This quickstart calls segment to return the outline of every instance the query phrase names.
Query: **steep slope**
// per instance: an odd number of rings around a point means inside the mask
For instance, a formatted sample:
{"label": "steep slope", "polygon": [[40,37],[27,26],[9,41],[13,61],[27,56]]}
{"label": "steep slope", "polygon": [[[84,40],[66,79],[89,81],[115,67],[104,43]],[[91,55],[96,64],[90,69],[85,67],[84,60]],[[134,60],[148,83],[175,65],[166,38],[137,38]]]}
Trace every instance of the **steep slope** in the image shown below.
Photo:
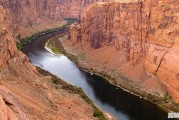
{"label": "steep slope", "polygon": [[35,0],[30,1],[28,0],[22,1],[18,0],[14,0],[6,1],[8,0],[3,0],[2,2],[1,0],[1,5],[7,10],[12,19],[11,19],[13,26],[12,26],[14,34],[16,37],[21,38],[28,37],[39,32],[49,29],[56,28],[62,25],[63,23],[61,13],[58,7],[57,1],[53,0],[33,1]]}
{"label": "steep slope", "polygon": [[102,1],[100,0],[23,0],[25,1],[17,0],[1,0],[0,3],[9,13],[12,18],[13,25],[14,31],[15,36],[18,37],[22,38],[31,36],[31,35],[48,29],[57,28],[61,25],[62,19],[63,18],[79,18],[81,13],[81,15],[83,15],[86,8],[95,1]]}
{"label": "steep slope", "polygon": [[1,66],[6,63],[14,56],[16,49],[16,45],[14,36],[13,36],[12,32],[11,28],[12,29],[10,25],[12,24],[11,20],[8,20],[12,18],[7,19],[7,12],[0,4],[0,39],[1,37],[0,45],[1,49],[0,54],[0,66]]}
{"label": "steep slope", "polygon": [[0,120],[36,120],[67,119],[98,119],[93,117],[93,108],[87,103],[77,94],[69,91],[65,89],[63,89],[63,85],[53,85],[52,77],[48,74],[43,75],[38,72],[35,67],[30,64],[28,58],[24,54],[17,50],[16,45],[17,38],[22,38],[30,36],[33,34],[49,29],[57,28],[65,24],[67,22],[61,19],[61,18],[66,16],[62,16],[57,7],[60,6],[60,1],[56,0],[46,0],[42,1],[30,0],[32,1],[27,0],[23,1],[19,0],[0,0],[0,107]]}
{"label": "steep slope", "polygon": [[[179,28],[179,13],[178,9],[179,1],[175,0],[170,1],[164,0],[161,1],[157,0],[145,0],[142,2],[138,2],[134,1],[122,2],[114,2],[93,4],[87,11],[87,16],[78,24],[71,26],[71,30],[70,35],[71,41],[67,41],[64,45],[68,51],[74,54],[84,62],[83,66],[90,66],[98,71],[106,73],[112,76],[117,80],[115,84],[119,85],[123,84],[137,88],[141,91],[162,97],[171,96],[175,102],[179,103],[179,90],[178,92],[179,84],[178,80],[179,64],[179,36],[178,32]],[[129,79],[120,80],[120,74],[121,73]]]}

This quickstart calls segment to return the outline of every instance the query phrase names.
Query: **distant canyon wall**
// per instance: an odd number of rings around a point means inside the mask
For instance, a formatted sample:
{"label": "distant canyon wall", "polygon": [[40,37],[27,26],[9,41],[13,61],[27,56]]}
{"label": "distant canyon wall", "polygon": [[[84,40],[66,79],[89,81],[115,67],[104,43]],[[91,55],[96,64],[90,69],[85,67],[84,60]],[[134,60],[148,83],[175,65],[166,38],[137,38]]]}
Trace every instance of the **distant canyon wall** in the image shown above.
{"label": "distant canyon wall", "polygon": [[[91,4],[97,1],[103,1],[101,0],[22,0],[24,1],[18,0],[0,0],[0,5],[7,11],[12,20],[11,21],[13,25],[12,26],[14,34],[17,38],[20,34],[21,38],[29,37],[31,35],[44,30],[51,29],[57,27],[59,27],[61,23],[59,21],[63,19],[64,18],[78,18],[83,15],[86,8]],[[9,19],[9,17],[6,18]]]}
{"label": "distant canyon wall", "polygon": [[[145,0],[141,2],[137,2],[133,0],[133,2],[120,2],[102,3],[94,4],[89,8],[87,12],[87,16],[82,20],[80,24],[72,25],[70,35],[72,44],[74,45],[78,43],[91,45],[90,46],[95,49],[101,49],[104,45],[114,47],[120,54],[122,51],[122,56],[119,56],[119,58],[125,58],[121,61],[121,64],[126,63],[132,63],[131,68],[132,69],[137,65],[142,63],[145,71],[143,72],[147,72],[148,76],[154,76],[159,79],[168,92],[173,98],[175,102],[179,102],[179,0]],[[130,67],[123,65],[123,68]]]}
{"label": "distant canyon wall", "polygon": [[23,25],[21,24],[28,26],[32,25],[34,23],[38,23],[38,18],[45,17],[49,19],[54,19],[59,20],[62,18],[68,17],[75,18],[79,17],[79,12],[81,7],[82,9],[86,6],[94,2],[93,0],[92,1],[88,0],[23,0],[25,1],[17,0],[2,0],[1,3],[1,4],[4,8],[9,10],[11,15],[13,16],[15,21],[14,22]]}
{"label": "distant canyon wall", "polygon": [[0,66],[4,63],[6,63],[14,54],[16,50],[16,44],[15,44],[17,36],[21,35],[21,38],[27,37],[37,32],[42,31],[47,29],[51,29],[59,26],[63,23],[61,18],[78,18],[79,16],[79,9],[83,8],[96,1],[92,0],[23,0],[25,1],[17,0],[1,0],[0,3],[0,37],[1,39],[0,44],[1,48],[0,55],[1,59],[0,60]]}

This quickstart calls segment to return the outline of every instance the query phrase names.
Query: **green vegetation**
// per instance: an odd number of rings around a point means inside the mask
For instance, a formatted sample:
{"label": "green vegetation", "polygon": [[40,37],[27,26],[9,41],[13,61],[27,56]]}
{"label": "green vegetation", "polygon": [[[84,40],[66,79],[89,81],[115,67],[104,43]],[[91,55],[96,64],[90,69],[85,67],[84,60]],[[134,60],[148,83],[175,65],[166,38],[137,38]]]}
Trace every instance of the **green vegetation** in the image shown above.
{"label": "green vegetation", "polygon": [[31,43],[32,40],[36,39],[36,38],[46,34],[51,33],[57,31],[63,30],[64,29],[76,21],[77,21],[77,19],[69,18],[64,19],[68,22],[59,28],[51,29],[40,32],[33,35],[29,37],[21,39],[20,39],[19,35],[17,39],[19,39],[19,41],[17,43],[17,49],[20,50],[22,49],[24,45]]}
{"label": "green vegetation", "polygon": [[107,120],[107,119],[103,113],[104,112],[100,111],[100,109],[96,107],[93,103],[83,91],[82,89],[75,86],[69,84],[64,81],[56,76],[47,71],[42,69],[38,67],[36,67],[39,73],[44,76],[51,76],[51,82],[55,85],[61,85],[62,87],[62,89],[64,89],[68,91],[69,93],[76,94],[80,95],[87,103],[93,107],[93,116],[99,118],[99,120]]}
{"label": "green vegetation", "polygon": [[69,22],[69,23],[73,23],[75,21],[79,21],[79,19],[73,18],[65,18],[63,19]]}
{"label": "green vegetation", "polygon": [[164,95],[164,100],[168,103],[174,103],[172,99],[172,95],[171,97],[167,92],[165,96]]}
{"label": "green vegetation", "polygon": [[49,41],[48,39],[47,46],[47,47],[51,49],[54,54],[61,54],[62,53],[60,49],[53,46],[50,39]]}
{"label": "green vegetation", "polygon": [[[147,92],[142,91],[138,88],[136,87],[132,87],[128,85],[130,84],[123,83],[117,83],[116,79],[107,73],[97,71],[96,69],[92,68],[88,68],[84,66],[81,66],[78,61],[78,58],[75,56],[71,54],[66,52],[61,44],[60,48],[63,54],[65,55],[72,61],[81,69],[84,71],[88,72],[89,73],[94,73],[94,74],[103,78],[104,78],[105,81],[110,83],[111,84],[115,85],[118,84],[118,85],[120,84],[121,88],[123,88],[129,91],[132,91],[133,94],[141,96],[144,98],[147,98],[147,101],[149,101],[157,106],[164,111],[169,112],[167,111],[174,110],[172,111],[177,111],[179,110],[178,105],[179,107],[179,104],[173,103],[172,98],[172,97],[167,95],[163,98],[155,96],[150,93],[145,93]],[[119,74],[120,78],[126,81],[130,81],[130,79],[126,77],[121,74]],[[95,113],[95,107],[94,109],[94,116],[98,116],[98,114],[101,114],[96,111]],[[118,82],[120,82],[119,80]]]}

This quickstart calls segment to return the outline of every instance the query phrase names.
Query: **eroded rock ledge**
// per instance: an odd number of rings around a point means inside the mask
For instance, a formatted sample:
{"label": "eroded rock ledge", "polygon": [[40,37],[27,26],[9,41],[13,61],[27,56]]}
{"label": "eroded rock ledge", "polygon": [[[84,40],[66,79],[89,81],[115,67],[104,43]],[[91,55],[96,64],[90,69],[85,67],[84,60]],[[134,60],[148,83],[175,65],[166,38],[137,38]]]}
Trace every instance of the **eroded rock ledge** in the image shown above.
{"label": "eroded rock ledge", "polygon": [[[61,85],[57,85],[52,84],[52,79],[48,74],[47,76],[39,74],[35,67],[30,64],[28,58],[23,54],[17,50],[16,45],[17,39],[21,39],[32,35],[45,30],[57,28],[61,26],[66,23],[62,18],[79,16],[80,0],[78,1],[69,2],[68,0],[41,0],[43,1],[35,0],[0,0],[0,107],[0,119],[3,120],[39,120],[74,119],[98,119],[93,117],[93,108],[82,99],[78,94],[74,94],[70,93],[66,90],[62,89]],[[82,8],[94,1],[83,0],[85,4]]]}
{"label": "eroded rock ledge", "polygon": [[117,2],[103,3],[94,4],[88,9],[86,17],[82,19],[80,24],[72,25],[70,35],[71,41],[66,42],[67,49],[72,50],[70,51],[77,55],[83,54],[85,60],[85,56],[87,60],[86,64],[102,71],[109,73],[117,79],[118,83],[120,80],[117,74],[121,73],[131,79],[130,81],[140,88],[157,96],[161,96],[163,97],[167,95],[172,96],[173,100],[177,103],[179,103],[179,33],[179,5],[179,1],[177,0],[167,1],[169,0],[154,0],[156,1],[149,0],[145,0],[141,2],[136,2],[136,1],[125,3],[121,2]]}

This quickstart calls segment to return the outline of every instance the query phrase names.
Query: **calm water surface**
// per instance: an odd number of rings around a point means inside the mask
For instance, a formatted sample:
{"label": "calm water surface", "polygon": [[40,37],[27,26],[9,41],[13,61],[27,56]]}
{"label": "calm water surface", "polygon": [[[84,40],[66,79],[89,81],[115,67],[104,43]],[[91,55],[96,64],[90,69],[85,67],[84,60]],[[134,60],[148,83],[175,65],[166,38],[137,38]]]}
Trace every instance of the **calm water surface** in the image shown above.
{"label": "calm water surface", "polygon": [[46,42],[50,37],[55,36],[55,34],[60,34],[60,32],[58,33],[53,33],[39,37],[31,43],[27,45],[23,48],[23,52],[30,58],[30,62],[34,65],[39,66],[44,69],[47,70],[63,79],[69,83],[76,86],[81,87],[84,91],[89,97],[98,107],[107,112],[113,116],[118,120],[167,120],[167,114],[154,105],[146,101],[128,93],[119,88],[116,88],[116,87],[105,82],[103,78],[99,77],[98,76],[89,74],[78,69],[76,65],[72,62],[65,56],[64,55],[56,56],[53,55],[48,52],[44,49],[44,46]]}

